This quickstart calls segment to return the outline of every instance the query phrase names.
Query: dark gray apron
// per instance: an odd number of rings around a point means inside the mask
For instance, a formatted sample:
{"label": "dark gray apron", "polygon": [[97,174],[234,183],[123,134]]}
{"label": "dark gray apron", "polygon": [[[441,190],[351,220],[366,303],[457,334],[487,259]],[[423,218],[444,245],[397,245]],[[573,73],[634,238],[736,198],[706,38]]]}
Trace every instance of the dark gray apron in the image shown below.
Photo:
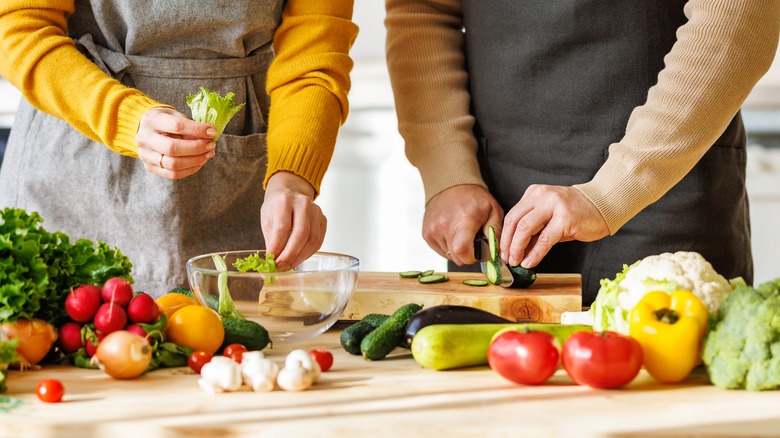
{"label": "dark gray apron", "polygon": [[[622,139],[632,110],[646,101],[648,89],[656,83],[664,58],[674,43],[676,29],[686,22],[683,0],[650,0],[641,2],[506,0],[484,1],[463,0],[467,59],[482,173],[490,190],[506,212],[517,203],[530,184],[572,185],[589,181],[608,157],[608,146]],[[557,244],[537,268],[538,272],[580,272],[583,276],[583,305],[589,305],[598,291],[601,278],[612,278],[626,265],[649,255],[680,250],[700,252],[726,278],[741,276],[751,283],[753,275],[747,197],[745,188],[746,136],[738,113],[721,137],[682,182],[623,226],[615,235],[592,243],[572,242]]]}
{"label": "dark gray apron", "polygon": [[85,55],[113,77],[190,116],[185,97],[202,86],[223,93],[233,91],[238,102],[247,102],[245,109],[235,116],[218,142],[216,155],[197,174],[174,182],[146,172],[140,160],[120,155],[78,133],[69,124],[22,103],[13,126],[0,176],[0,206],[16,206],[41,213],[46,229],[64,231],[74,238],[99,240],[118,247],[133,263],[134,288],[158,296],[174,287],[187,286],[185,263],[189,257],[209,252],[237,249],[261,249],[264,245],[260,221],[260,210],[264,195],[262,184],[266,168],[265,133],[269,100],[265,92],[265,73],[272,59],[272,38],[281,20],[283,0],[204,1],[170,0],[159,2],[80,0],[68,22],[68,31]]}

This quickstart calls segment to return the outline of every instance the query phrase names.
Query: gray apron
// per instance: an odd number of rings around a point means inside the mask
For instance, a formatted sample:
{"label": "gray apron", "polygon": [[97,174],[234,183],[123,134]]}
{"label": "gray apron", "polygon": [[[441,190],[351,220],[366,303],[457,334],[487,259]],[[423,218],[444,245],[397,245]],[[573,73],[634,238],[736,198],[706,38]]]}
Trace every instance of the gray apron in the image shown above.
{"label": "gray apron", "polygon": [[174,182],[146,172],[140,159],[122,156],[80,134],[67,123],[22,103],[13,126],[0,176],[0,204],[41,212],[44,229],[66,231],[71,237],[98,240],[119,248],[133,263],[134,288],[158,296],[174,287],[187,286],[185,263],[189,257],[213,251],[264,248],[259,214],[264,195],[262,186],[267,162],[265,138],[269,99],[264,90],[266,71],[273,57],[272,37],[281,20],[283,0],[206,1],[172,0],[157,2],[78,0],[67,30],[84,54],[118,80],[190,116],[185,96],[203,86],[221,93],[235,92],[237,102],[246,102],[246,107],[235,116],[218,142],[215,156],[194,175]]}
{"label": "gray apron", "polygon": [[[686,20],[683,12],[684,0],[650,0],[641,2],[508,0],[483,1],[463,0],[467,60],[480,163],[487,186],[506,212],[513,207],[531,184],[571,185],[590,181],[607,158],[609,145],[622,139],[631,111],[646,101],[648,89],[656,83],[664,58],[675,42],[675,32]],[[613,236],[592,243],[570,242],[557,244],[537,268],[537,272],[577,272],[583,274],[583,304],[589,306],[597,292],[601,278],[612,278],[626,265],[649,255],[678,250],[698,251],[726,278],[741,276],[750,283],[753,272],[745,179],[746,139],[741,117],[738,113],[721,137],[687,176],[664,196],[628,222]]]}

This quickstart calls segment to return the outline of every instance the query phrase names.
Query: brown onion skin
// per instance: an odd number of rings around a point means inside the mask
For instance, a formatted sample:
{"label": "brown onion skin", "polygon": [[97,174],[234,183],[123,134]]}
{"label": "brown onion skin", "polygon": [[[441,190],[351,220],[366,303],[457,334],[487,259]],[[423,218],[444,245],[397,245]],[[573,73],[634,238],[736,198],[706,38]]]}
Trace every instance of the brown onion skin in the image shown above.
{"label": "brown onion skin", "polygon": [[120,330],[111,333],[104,338],[98,345],[95,355],[100,368],[111,377],[118,379],[134,379],[144,374],[147,370],[152,358],[152,348],[146,339],[134,333],[124,330]]}

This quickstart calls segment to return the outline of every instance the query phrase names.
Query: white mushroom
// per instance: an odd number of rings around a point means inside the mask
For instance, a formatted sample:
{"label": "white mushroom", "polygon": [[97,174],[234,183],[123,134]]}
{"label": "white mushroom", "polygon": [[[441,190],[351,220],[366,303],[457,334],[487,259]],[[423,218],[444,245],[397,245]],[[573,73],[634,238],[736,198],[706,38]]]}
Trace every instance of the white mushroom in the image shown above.
{"label": "white mushroom", "polygon": [[243,382],[257,392],[262,392],[271,391],[274,389],[276,377],[279,372],[279,367],[274,361],[267,359],[261,351],[249,351],[243,353],[242,357],[241,372],[243,378]]}
{"label": "white mushroom", "polygon": [[240,389],[242,383],[241,366],[231,359],[221,356],[216,356],[201,369],[201,377],[197,383],[205,390],[212,393],[216,393],[226,391],[235,391]]}
{"label": "white mushroom", "polygon": [[312,373],[313,382],[317,382],[319,380],[321,373],[321,369],[318,362],[305,350],[301,349],[297,349],[290,352],[286,358],[285,366],[289,366],[295,362],[299,362],[302,367],[308,370]]}
{"label": "white mushroom", "polygon": [[309,369],[304,367],[301,361],[297,360],[294,358],[292,359],[288,356],[284,367],[279,372],[277,376],[277,383],[279,387],[287,391],[301,391],[306,389],[314,383],[314,379],[313,372]]}

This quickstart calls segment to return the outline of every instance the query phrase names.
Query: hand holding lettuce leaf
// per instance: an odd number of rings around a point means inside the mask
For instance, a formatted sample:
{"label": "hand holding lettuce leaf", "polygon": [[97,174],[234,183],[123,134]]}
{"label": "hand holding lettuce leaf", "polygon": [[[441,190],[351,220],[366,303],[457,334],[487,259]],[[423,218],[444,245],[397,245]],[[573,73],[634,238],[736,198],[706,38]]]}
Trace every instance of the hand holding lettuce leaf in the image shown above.
{"label": "hand holding lettuce leaf", "polygon": [[187,99],[187,103],[191,110],[193,120],[214,126],[217,131],[214,141],[216,142],[223,132],[228,123],[239,110],[245,106],[245,103],[237,104],[234,103],[235,95],[233,92],[229,92],[223,97],[219,93],[211,91],[201,86],[197,94],[188,94]]}

